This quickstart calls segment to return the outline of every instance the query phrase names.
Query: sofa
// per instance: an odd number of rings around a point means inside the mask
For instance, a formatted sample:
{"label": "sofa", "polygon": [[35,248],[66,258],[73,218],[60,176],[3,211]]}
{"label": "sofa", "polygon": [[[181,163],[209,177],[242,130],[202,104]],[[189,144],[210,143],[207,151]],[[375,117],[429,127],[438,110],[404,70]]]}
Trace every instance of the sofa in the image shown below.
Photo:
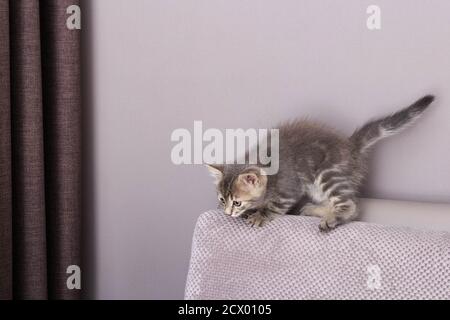
{"label": "sofa", "polygon": [[259,228],[251,228],[243,219],[229,217],[219,210],[211,210],[200,215],[195,228],[192,245],[192,251],[185,292],[185,299],[241,299],[250,300],[275,299],[450,299],[450,205],[425,204],[421,203],[363,199],[361,219],[341,226],[327,233],[318,230],[319,218],[300,216],[282,216]]}

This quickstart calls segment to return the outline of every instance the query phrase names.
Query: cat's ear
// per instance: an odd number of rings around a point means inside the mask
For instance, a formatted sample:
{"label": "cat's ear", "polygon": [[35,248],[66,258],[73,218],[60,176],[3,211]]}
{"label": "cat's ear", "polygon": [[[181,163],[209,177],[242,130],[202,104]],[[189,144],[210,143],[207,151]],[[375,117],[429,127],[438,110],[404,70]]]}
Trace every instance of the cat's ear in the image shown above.
{"label": "cat's ear", "polygon": [[262,168],[256,167],[251,167],[249,168],[248,168],[243,172],[239,175],[238,180],[248,188],[258,189],[263,188],[265,188],[267,183],[267,176]]}
{"label": "cat's ear", "polygon": [[223,176],[224,166],[215,164],[214,165],[206,164],[206,166],[211,175],[214,179],[215,180],[215,184],[217,184],[222,180]]}

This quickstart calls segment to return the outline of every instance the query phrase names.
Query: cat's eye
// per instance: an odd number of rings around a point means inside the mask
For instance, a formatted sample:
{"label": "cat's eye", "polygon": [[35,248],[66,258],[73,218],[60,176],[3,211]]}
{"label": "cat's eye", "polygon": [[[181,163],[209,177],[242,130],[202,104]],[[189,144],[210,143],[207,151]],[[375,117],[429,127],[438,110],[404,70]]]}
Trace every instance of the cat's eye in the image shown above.
{"label": "cat's eye", "polygon": [[224,205],[225,202],[225,199],[223,197],[219,197],[220,203],[221,201]]}
{"label": "cat's eye", "polygon": [[233,206],[236,207],[240,207],[242,203],[241,201],[233,201]]}

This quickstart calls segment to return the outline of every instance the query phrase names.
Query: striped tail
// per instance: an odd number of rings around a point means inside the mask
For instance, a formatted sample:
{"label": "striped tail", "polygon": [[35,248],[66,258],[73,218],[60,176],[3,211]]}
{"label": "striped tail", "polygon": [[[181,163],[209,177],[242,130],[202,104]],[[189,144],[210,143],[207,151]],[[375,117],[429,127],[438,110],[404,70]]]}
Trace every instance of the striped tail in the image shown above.
{"label": "striped tail", "polygon": [[434,96],[428,95],[423,97],[408,107],[405,108],[386,117],[381,118],[368,122],[360,128],[359,128],[351,135],[350,140],[354,147],[354,151],[361,153],[369,151],[372,146],[379,141],[385,138],[393,135],[401,131],[414,123],[434,100]]}

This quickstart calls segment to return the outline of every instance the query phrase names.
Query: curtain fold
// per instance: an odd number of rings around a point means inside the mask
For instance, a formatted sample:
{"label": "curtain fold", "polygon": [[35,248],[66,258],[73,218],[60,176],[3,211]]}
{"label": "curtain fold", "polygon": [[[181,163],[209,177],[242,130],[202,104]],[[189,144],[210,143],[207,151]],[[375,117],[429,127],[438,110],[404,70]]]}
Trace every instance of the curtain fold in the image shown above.
{"label": "curtain fold", "polygon": [[35,1],[10,1],[10,45],[11,121],[12,152],[13,236],[13,253],[14,297],[19,299],[42,298],[47,298],[47,292],[46,288],[47,278],[46,272],[47,268],[46,243],[44,164],[43,133],[41,60],[39,16],[39,3]]}
{"label": "curtain fold", "polygon": [[9,5],[8,1],[1,0],[0,3],[0,299],[8,299],[12,297],[12,204],[11,141],[10,74],[9,29]]}
{"label": "curtain fold", "polygon": [[0,118],[0,299],[75,299],[80,297],[81,290],[68,288],[67,280],[70,275],[65,272],[70,265],[80,266],[81,170],[81,103],[80,80],[80,31],[66,27],[68,16],[66,9],[72,5],[79,5],[78,1],[68,0],[0,0]]}
{"label": "curtain fold", "polygon": [[49,289],[50,298],[62,298],[66,299],[80,297],[80,290],[68,290],[66,284],[67,275],[66,270],[69,265],[81,266],[80,256],[81,208],[81,117],[80,30],[69,30],[66,26],[67,14],[66,9],[73,5],[80,5],[79,1],[67,0],[40,1],[41,7],[41,13],[42,43],[47,44],[42,48],[43,56],[43,81],[45,85],[43,89],[45,132],[45,151],[46,195],[48,238],[52,240],[48,245],[49,263]]}

